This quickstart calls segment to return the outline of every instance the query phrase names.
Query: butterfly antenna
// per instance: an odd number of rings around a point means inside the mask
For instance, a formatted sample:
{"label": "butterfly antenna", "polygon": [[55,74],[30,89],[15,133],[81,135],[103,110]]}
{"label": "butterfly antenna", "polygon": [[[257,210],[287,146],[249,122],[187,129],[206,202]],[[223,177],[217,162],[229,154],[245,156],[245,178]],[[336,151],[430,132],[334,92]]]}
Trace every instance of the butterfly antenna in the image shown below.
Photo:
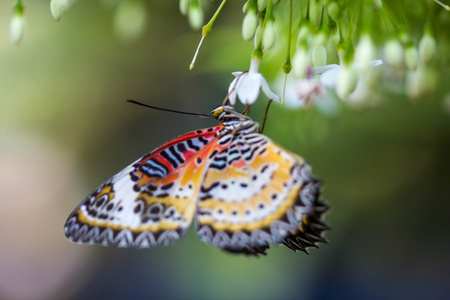
{"label": "butterfly antenna", "polygon": [[175,113],[188,115],[192,115],[199,116],[203,118],[214,118],[210,115],[200,113],[188,112],[180,111],[169,109],[157,107],[145,104],[131,99],[129,99],[125,101],[127,102],[138,105],[153,109],[158,110]]}
{"label": "butterfly antenna", "polygon": [[269,109],[270,105],[272,102],[272,100],[269,100],[269,101],[266,108],[263,120],[262,125],[260,132],[261,133],[263,133],[265,126],[266,122]]}

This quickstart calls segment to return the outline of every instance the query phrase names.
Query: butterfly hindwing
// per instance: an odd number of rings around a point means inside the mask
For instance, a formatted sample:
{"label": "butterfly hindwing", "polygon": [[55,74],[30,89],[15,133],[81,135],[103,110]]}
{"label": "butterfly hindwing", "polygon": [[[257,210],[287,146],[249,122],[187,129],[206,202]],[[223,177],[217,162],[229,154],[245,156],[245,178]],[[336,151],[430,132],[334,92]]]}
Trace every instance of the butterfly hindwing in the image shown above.
{"label": "butterfly hindwing", "polygon": [[[305,245],[297,241],[297,235],[310,228],[310,224],[316,224],[311,218],[315,213],[315,207],[319,198],[320,182],[312,177],[309,172],[309,165],[301,158],[283,149],[261,134],[251,133],[231,136],[229,143],[216,154],[208,165],[200,189],[197,213],[197,228],[198,234],[201,238],[217,247],[233,252],[255,255],[264,254],[269,247],[269,243],[284,244],[294,250],[303,250],[301,246],[315,246],[316,239]],[[314,235],[323,242],[320,231],[316,231]],[[287,245],[292,240],[298,243]],[[219,141],[228,138],[223,136]]]}
{"label": "butterfly hindwing", "polygon": [[204,156],[211,150],[210,142],[216,138],[216,133],[222,126],[210,128],[191,132],[176,138],[144,156],[107,181],[85,199],[68,218],[65,227],[65,232],[68,238],[76,242],[93,243],[123,247],[137,247],[141,248],[165,245],[178,240],[184,235],[191,222],[195,212],[195,202],[202,177],[204,164]]}

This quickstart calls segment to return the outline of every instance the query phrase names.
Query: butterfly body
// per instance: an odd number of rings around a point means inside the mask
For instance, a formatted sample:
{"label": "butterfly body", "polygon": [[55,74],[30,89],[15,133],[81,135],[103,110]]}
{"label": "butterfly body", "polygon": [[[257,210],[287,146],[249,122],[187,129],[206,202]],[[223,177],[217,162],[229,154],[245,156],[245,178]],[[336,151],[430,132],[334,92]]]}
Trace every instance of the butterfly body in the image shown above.
{"label": "butterfly body", "polygon": [[177,241],[183,237],[194,218],[200,238],[216,247],[233,252],[254,255],[265,254],[271,243],[283,244],[295,251],[306,251],[306,247],[317,247],[316,242],[326,242],[321,233],[329,228],[320,216],[329,208],[319,197],[321,183],[310,175],[309,166],[303,159],[278,146],[265,136],[258,133],[259,125],[246,116],[239,113],[228,107],[220,107],[213,111],[213,115],[222,125],[187,133],[170,141],[144,156],[107,181],[81,203],[69,217],[65,226],[65,232],[69,239],[82,243],[94,243],[124,247],[145,248],[164,245]]}

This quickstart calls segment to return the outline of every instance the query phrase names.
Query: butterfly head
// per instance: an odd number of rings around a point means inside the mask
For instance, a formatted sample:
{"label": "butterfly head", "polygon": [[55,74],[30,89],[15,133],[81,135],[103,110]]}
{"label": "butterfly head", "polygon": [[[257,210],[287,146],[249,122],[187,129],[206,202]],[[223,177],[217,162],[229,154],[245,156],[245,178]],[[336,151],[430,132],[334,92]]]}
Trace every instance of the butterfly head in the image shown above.
{"label": "butterfly head", "polygon": [[221,106],[211,111],[214,118],[224,125],[225,129],[235,132],[233,133],[242,132],[259,132],[259,125],[252,120],[247,116],[234,110],[231,106]]}
{"label": "butterfly head", "polygon": [[227,123],[235,121],[237,122],[241,122],[246,120],[250,120],[250,118],[234,110],[234,108],[229,106],[219,106],[219,107],[213,110],[212,113],[213,117],[217,120],[222,123]]}

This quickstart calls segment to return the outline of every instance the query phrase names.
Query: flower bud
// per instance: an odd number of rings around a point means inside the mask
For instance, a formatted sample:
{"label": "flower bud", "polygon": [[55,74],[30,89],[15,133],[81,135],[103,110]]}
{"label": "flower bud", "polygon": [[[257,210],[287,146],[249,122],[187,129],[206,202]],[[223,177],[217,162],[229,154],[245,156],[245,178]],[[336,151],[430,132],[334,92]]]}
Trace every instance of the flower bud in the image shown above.
{"label": "flower bud", "polygon": [[432,32],[426,31],[419,44],[419,54],[420,62],[424,65],[429,65],[435,56],[437,51],[436,50],[437,46],[436,45],[436,41],[431,33]]}
{"label": "flower bud", "polygon": [[57,21],[59,21],[61,18],[65,10],[68,9],[71,4],[71,0],[51,0],[50,4],[50,8],[53,18]]}
{"label": "flower bud", "polygon": [[13,44],[18,45],[22,39],[24,35],[25,29],[25,20],[23,12],[23,8],[22,6],[18,6],[16,5],[15,9],[14,7],[13,15],[10,22],[9,32],[11,41]]}
{"label": "flower bud", "polygon": [[254,48],[257,49],[262,38],[263,32],[263,30],[261,24],[258,24],[258,25],[255,32],[254,37]]}
{"label": "flower bud", "polygon": [[56,21],[59,21],[61,18],[63,14],[64,8],[61,4],[61,1],[57,0],[51,0],[50,5],[51,14]]}
{"label": "flower bud", "polygon": [[262,11],[263,10],[267,7],[268,1],[269,0],[257,0],[257,5],[258,11]]}
{"label": "flower bud", "polygon": [[403,50],[402,46],[398,40],[394,39],[390,39],[386,44],[385,47],[385,51],[387,63],[393,65],[397,65],[401,64],[403,57]]}
{"label": "flower bud", "polygon": [[406,88],[408,95],[412,98],[418,98],[429,92],[433,91],[436,87],[437,79],[437,75],[434,69],[432,68],[419,66],[415,71],[407,74],[406,81]]}
{"label": "flower bud", "polygon": [[323,45],[319,44],[317,44],[313,47],[312,52],[312,62],[313,66],[321,66],[326,65],[327,61],[327,53],[326,49]]}
{"label": "flower bud", "polygon": [[361,37],[355,50],[355,62],[359,63],[361,67],[362,70],[366,70],[370,66],[370,62],[374,60],[376,58],[377,52],[376,48],[369,34],[363,34]]}
{"label": "flower bud", "polygon": [[184,16],[188,14],[189,6],[189,0],[180,0],[179,3],[179,9],[182,15],[184,15]]}
{"label": "flower bud", "polygon": [[252,39],[255,34],[256,29],[258,22],[257,16],[255,11],[251,10],[249,11],[248,11],[244,18],[242,28],[242,35],[244,40],[248,41]]}
{"label": "flower bud", "polygon": [[378,86],[381,73],[379,69],[374,68],[366,70],[364,73],[359,71],[359,76],[356,88],[347,98],[349,102],[354,106],[370,106],[377,105],[380,99],[378,92],[379,88]]}
{"label": "flower bud", "polygon": [[333,20],[337,20],[338,15],[340,11],[339,6],[336,2],[337,1],[332,1],[327,5],[327,9],[328,13]]}
{"label": "flower bud", "polygon": [[276,38],[276,29],[273,21],[268,21],[264,29],[264,31],[262,39],[262,45],[264,49],[268,49],[272,48],[275,42]]}
{"label": "flower bud", "polygon": [[297,40],[297,46],[305,42],[309,43],[312,35],[311,24],[304,21],[300,27],[300,29],[299,34]]}
{"label": "flower bud", "polygon": [[249,8],[249,1],[247,1],[243,6],[243,10],[242,10],[245,15],[250,9]]}
{"label": "flower bud", "polygon": [[381,9],[383,4],[382,5],[382,0],[373,0],[373,4],[374,4],[376,8]]}
{"label": "flower bud", "polygon": [[405,61],[407,66],[409,70],[413,71],[417,69],[419,59],[419,55],[417,50],[412,43],[406,47],[405,52]]}
{"label": "flower bud", "polygon": [[203,18],[204,18],[203,11],[200,6],[199,2],[195,2],[191,4],[191,5],[188,12],[188,20],[190,25],[192,29],[197,30],[199,30],[202,26],[204,21]]}
{"label": "flower bud", "polygon": [[354,64],[344,64],[338,75],[336,88],[336,92],[338,96],[342,99],[346,99],[348,95],[354,91],[357,85],[358,81],[358,75],[356,67]]}
{"label": "flower bud", "polygon": [[298,47],[293,57],[292,62],[292,69],[296,78],[305,78],[307,74],[306,73],[308,68],[310,64],[306,47],[305,46],[301,46],[299,47]]}

